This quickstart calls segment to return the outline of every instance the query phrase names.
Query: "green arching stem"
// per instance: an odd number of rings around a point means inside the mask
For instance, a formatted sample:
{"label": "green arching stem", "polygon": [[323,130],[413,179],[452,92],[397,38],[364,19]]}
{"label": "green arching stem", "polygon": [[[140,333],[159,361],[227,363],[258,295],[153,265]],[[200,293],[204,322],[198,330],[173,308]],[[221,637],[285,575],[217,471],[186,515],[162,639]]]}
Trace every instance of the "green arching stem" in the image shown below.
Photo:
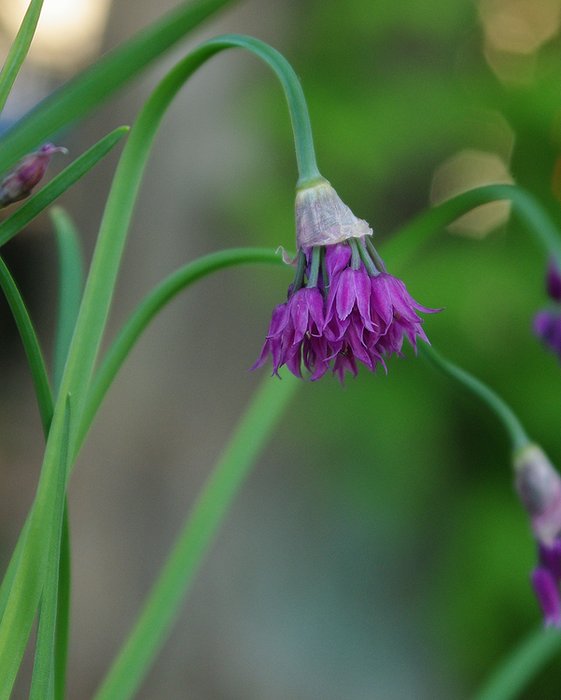
{"label": "green arching stem", "polygon": [[261,59],[274,71],[282,86],[289,110],[293,133],[299,177],[297,187],[305,187],[323,179],[317,166],[311,126],[306,100],[299,80],[293,68],[279,52],[267,44],[252,37],[232,34],[218,37],[207,42],[201,46],[216,47],[216,51],[237,47],[246,49],[253,53]]}
{"label": "green arching stem", "polygon": [[432,365],[445,374],[457,381],[488,406],[502,424],[510,439],[513,453],[527,446],[532,442],[527,435],[521,423],[513,411],[502,398],[481,381],[469,373],[443,357],[432,347],[426,344],[421,344],[419,351]]}
{"label": "green arching stem", "polygon": [[540,669],[561,649],[561,635],[558,629],[546,629],[540,628],[525,638],[519,646],[494,670],[482,689],[473,696],[473,700],[515,700]]}
{"label": "green arching stem", "polygon": [[427,239],[436,231],[446,226],[462,215],[476,207],[489,202],[507,200],[512,202],[514,212],[542,247],[547,255],[553,257],[561,268],[561,239],[558,228],[546,211],[532,195],[521,187],[514,185],[498,184],[475,188],[452,198],[427,210],[399,229],[398,233],[384,244],[384,256],[391,258],[395,255],[401,259],[409,257],[423,241]]}
{"label": "green arching stem", "polygon": [[140,303],[109,348],[94,378],[84,411],[78,437],[78,450],[86,435],[103,400],[117,373],[136,342],[151,321],[174,297],[200,279],[216,271],[237,265],[266,263],[279,266],[284,264],[282,258],[273,249],[261,248],[237,248],[220,251],[203,256],[185,265],[167,277],[150,292]]}

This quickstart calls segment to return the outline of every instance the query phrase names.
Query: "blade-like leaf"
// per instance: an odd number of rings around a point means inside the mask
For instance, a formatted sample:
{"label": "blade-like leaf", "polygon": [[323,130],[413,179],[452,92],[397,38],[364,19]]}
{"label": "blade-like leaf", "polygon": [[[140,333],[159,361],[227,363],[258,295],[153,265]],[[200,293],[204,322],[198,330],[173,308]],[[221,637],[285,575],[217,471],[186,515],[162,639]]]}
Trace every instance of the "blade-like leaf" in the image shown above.
{"label": "blade-like leaf", "polygon": [[67,83],[43,101],[6,133],[0,141],[0,173],[6,171],[19,159],[65,126],[78,120],[104,101],[213,13],[234,0],[196,0],[183,4],[103,57],[91,67]]}
{"label": "blade-like leaf", "polygon": [[30,696],[30,700],[55,700],[55,650],[60,557],[61,549],[61,538],[65,509],[65,491],[68,462],[68,452],[70,413],[70,397],[67,397],[63,446],[60,463],[57,470],[56,491],[45,540],[48,550],[45,583],[41,600],[35,659]]}
{"label": "blade-like leaf", "polygon": [[0,113],[4,108],[5,104],[22,64],[26,57],[33,38],[42,8],[43,0],[31,0],[27,11],[0,73]]}
{"label": "blade-like leaf", "polygon": [[58,316],[55,337],[53,381],[56,396],[60,382],[81,299],[85,277],[83,257],[79,237],[72,221],[66,212],[61,207],[54,207],[51,211],[51,217],[55,226],[59,264],[59,285]]}
{"label": "blade-like leaf", "polygon": [[36,217],[72,185],[96,165],[118,142],[128,131],[128,127],[120,127],[110,133],[85,152],[54,178],[44,187],[26,200],[24,204],[0,224],[0,246],[5,244],[25,226]]}

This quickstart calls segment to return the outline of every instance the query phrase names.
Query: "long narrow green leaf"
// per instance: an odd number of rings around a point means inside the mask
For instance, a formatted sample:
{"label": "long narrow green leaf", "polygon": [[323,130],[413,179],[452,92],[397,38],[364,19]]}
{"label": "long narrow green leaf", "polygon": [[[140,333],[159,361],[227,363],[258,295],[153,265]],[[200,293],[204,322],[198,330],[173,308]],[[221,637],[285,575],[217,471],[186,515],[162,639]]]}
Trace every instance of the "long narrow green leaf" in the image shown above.
{"label": "long narrow green leaf", "polygon": [[33,38],[43,5],[43,0],[31,0],[19,30],[10,49],[5,62],[0,73],[0,113],[4,108],[5,104],[21,67],[26,57]]}
{"label": "long narrow green leaf", "polygon": [[71,589],[71,561],[70,528],[67,498],[66,500],[63,516],[61,539],[57,610],[55,648],[55,700],[64,700],[66,693],[66,673],[69,644]]}
{"label": "long narrow green leaf", "polygon": [[120,140],[129,131],[129,127],[124,126],[118,128],[111,132],[72,162],[69,166],[51,180],[46,186],[30,197],[10,216],[0,223],[0,246],[5,244],[78,180],[90,171]]}
{"label": "long narrow green leaf", "polygon": [[46,530],[49,534],[46,544],[48,550],[45,583],[42,594],[35,657],[30,696],[30,700],[55,700],[55,679],[56,659],[55,655],[56,641],[59,574],[59,568],[61,548],[61,540],[65,508],[65,498],[66,476],[68,469],[68,457],[69,429],[71,417],[70,397],[67,397],[65,420],[65,439],[61,453],[61,462],[57,471],[55,496],[49,524]]}
{"label": "long narrow green leaf", "polygon": [[8,170],[17,160],[66,126],[85,116],[108,98],[212,14],[234,0],[193,0],[180,6],[103,57],[91,67],[70,81],[42,102],[3,136],[0,142],[0,173]]}
{"label": "long narrow green leaf", "polygon": [[8,302],[21,337],[31,372],[44,431],[47,435],[52,415],[52,397],[43,356],[35,331],[25,304],[17,287],[4,261],[0,257],[0,285]]}
{"label": "long narrow green leaf", "polygon": [[[84,262],[79,237],[71,219],[62,208],[55,207],[50,211],[56,234],[59,264],[59,291],[58,314],[55,336],[54,365],[53,374],[55,391],[57,394],[79,308],[84,282]],[[71,561],[70,530],[68,509],[66,505],[62,524],[56,622],[54,694],[56,700],[63,700],[65,693],[65,685],[69,638],[71,587]]]}
{"label": "long narrow green leaf", "polygon": [[55,337],[53,380],[56,395],[59,387],[65,362],[79,309],[85,279],[84,262],[79,237],[72,221],[66,212],[61,207],[54,207],[50,212],[55,228],[59,265],[59,281],[58,314]]}
{"label": "long narrow green leaf", "polygon": [[243,416],[198,499],[177,540],[161,572],[125,645],[95,697],[95,700],[128,700],[139,687],[156,655],[163,644],[204,555],[232,501],[278,423],[299,385],[299,381],[291,375],[285,375],[282,381],[266,377]]}

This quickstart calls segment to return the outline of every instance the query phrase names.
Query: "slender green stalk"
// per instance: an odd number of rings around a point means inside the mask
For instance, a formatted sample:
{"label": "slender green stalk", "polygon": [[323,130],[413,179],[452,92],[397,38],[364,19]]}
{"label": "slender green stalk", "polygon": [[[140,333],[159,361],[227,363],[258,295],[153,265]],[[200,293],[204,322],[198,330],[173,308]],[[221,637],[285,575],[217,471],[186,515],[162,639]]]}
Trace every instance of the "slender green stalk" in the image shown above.
{"label": "slender green stalk", "polygon": [[561,635],[557,629],[545,629],[541,628],[531,634],[497,667],[481,690],[474,695],[474,700],[513,700],[521,695],[522,691],[551,658],[561,650]]}
{"label": "slender green stalk", "polygon": [[237,248],[209,254],[187,264],[168,276],[143,299],[111,345],[104,357],[102,364],[97,371],[89,393],[80,428],[78,443],[79,447],[93,421],[99,407],[117,373],[139,337],[153,319],[175,296],[198,280],[215,271],[229,267],[246,264],[265,263],[280,265],[284,264],[281,257],[272,249],[260,248]]}
{"label": "slender green stalk", "polygon": [[64,700],[66,692],[66,677],[69,643],[70,621],[71,586],[71,556],[70,529],[68,507],[68,503],[66,499],[63,515],[62,530],[60,538],[60,549],[58,579],[58,597],[56,605],[56,628],[54,654],[54,695],[56,700]]}
{"label": "slender green stalk", "polygon": [[553,256],[561,268],[561,239],[558,228],[546,211],[531,194],[519,186],[498,184],[475,188],[450,199],[424,212],[400,229],[398,233],[385,243],[384,249],[385,255],[391,259],[394,255],[401,260],[410,257],[418,248],[420,244],[441,229],[472,209],[483,204],[494,201],[507,200],[512,202],[514,212],[540,244],[548,256]]}
{"label": "slender green stalk", "polygon": [[44,431],[47,435],[52,415],[52,398],[43,355],[27,309],[16,285],[4,261],[0,257],[0,285],[8,302],[22,341],[29,365],[37,399]]}
{"label": "slender green stalk", "polygon": [[54,207],[50,213],[55,227],[59,264],[59,285],[57,331],[55,338],[53,380],[55,390],[57,394],[60,383],[79,309],[84,283],[85,272],[82,252],[78,235],[73,223],[67,213],[61,207]]}
{"label": "slender green stalk", "polygon": [[0,113],[4,109],[6,102],[21,67],[26,57],[33,38],[43,5],[43,0],[31,0],[19,30],[9,51],[7,57],[0,73]]}
{"label": "slender green stalk", "polygon": [[138,689],[152,662],[165,640],[193,578],[231,502],[283,414],[298,385],[298,380],[288,374],[281,382],[266,377],[245,413],[199,497],[170,554],[126,643],[96,695],[95,700],[128,700]]}
{"label": "slender green stalk", "polygon": [[77,181],[91,170],[121,139],[128,131],[128,127],[119,127],[107,135],[76,159],[66,168],[35,194],[29,197],[16,211],[0,223],[0,246],[4,245]]}
{"label": "slender green stalk", "polygon": [[50,534],[45,545],[48,549],[45,584],[42,594],[35,657],[30,695],[30,700],[55,700],[56,646],[57,624],[57,611],[59,596],[59,567],[64,515],[66,511],[65,502],[65,493],[68,456],[68,441],[70,417],[70,398],[67,396],[67,405],[65,425],[66,439],[61,452],[61,463],[57,471],[56,496],[51,514],[51,526],[46,529]]}
{"label": "slender green stalk", "polygon": [[129,40],[105,55],[92,66],[71,80],[43,101],[16,124],[0,139],[0,172],[8,170],[16,161],[68,125],[85,116],[115,93],[211,15],[227,5],[232,4],[232,0],[192,0],[182,3],[155,23],[139,32]]}
{"label": "slender green stalk", "polygon": [[445,374],[458,382],[467,389],[479,399],[484,402],[500,421],[511,441],[513,453],[527,446],[531,441],[527,435],[521,423],[515,414],[502,398],[481,381],[443,357],[431,346],[422,343],[419,349],[421,353],[432,365]]}

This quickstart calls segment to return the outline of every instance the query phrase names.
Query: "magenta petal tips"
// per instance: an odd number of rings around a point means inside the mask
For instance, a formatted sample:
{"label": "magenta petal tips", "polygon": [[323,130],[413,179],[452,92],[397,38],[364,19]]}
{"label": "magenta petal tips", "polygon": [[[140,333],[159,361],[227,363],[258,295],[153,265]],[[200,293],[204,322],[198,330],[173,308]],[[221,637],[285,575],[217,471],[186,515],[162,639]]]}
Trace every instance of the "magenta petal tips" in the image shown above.
{"label": "magenta petal tips", "polygon": [[330,370],[343,382],[346,371],[356,376],[358,362],[374,372],[379,364],[385,369],[385,359],[393,354],[401,355],[404,337],[416,348],[417,337],[429,342],[422,328],[422,319],[417,312],[433,313],[439,310],[421,306],[411,297],[402,281],[388,274],[371,240],[372,231],[366,222],[354,216],[326,180],[298,191],[296,202],[296,220],[298,251],[296,277],[289,289],[287,301],[275,308],[263,349],[253,368],[261,367],[271,357],[275,375],[284,364],[296,377],[302,377],[304,368],[312,380],[317,380]]}

